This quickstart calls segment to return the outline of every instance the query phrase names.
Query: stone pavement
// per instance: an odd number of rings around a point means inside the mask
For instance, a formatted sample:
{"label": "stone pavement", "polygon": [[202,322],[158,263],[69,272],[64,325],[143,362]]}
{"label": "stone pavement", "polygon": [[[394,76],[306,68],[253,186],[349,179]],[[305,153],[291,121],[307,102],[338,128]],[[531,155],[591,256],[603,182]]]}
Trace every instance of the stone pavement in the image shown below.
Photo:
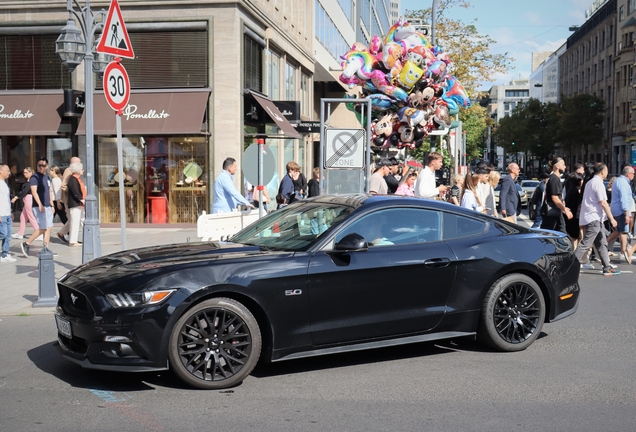
{"label": "stone pavement", "polygon": [[[11,239],[10,252],[17,261],[13,263],[0,263],[0,316],[17,315],[53,314],[55,307],[32,307],[38,298],[39,273],[38,268],[39,261],[38,256],[42,246],[42,240],[35,240],[31,245],[29,257],[25,258],[20,249],[20,243],[26,240],[26,236],[23,240]],[[141,228],[126,228],[126,243],[127,249],[165,244],[178,243],[189,241],[198,241],[196,226],[182,226],[174,228],[156,228],[149,225]],[[70,247],[57,238],[55,233],[62,227],[57,223],[53,228],[50,243],[48,248],[59,255],[53,258],[56,279],[81,264],[82,256],[82,247]],[[100,235],[103,255],[121,251],[121,229],[100,227]],[[13,224],[13,233],[18,231],[18,224]],[[29,227],[26,232],[29,236],[33,230]]]}
{"label": "stone pavement", "polygon": [[[33,307],[39,296],[38,288],[39,284],[38,255],[42,246],[42,240],[34,241],[30,249],[30,256],[25,258],[20,249],[20,245],[26,238],[22,240],[12,239],[10,250],[13,257],[18,261],[14,263],[0,263],[0,316],[17,315],[53,314],[55,307]],[[126,243],[127,249],[173,243],[193,242],[198,241],[196,226],[185,226],[173,228],[157,228],[149,225],[144,227],[126,228]],[[82,254],[82,247],[70,247],[57,238],[56,233],[61,227],[58,223],[53,227],[49,249],[58,254],[53,258],[56,279],[81,264]],[[121,251],[121,229],[100,227],[100,235],[103,255]],[[524,213],[519,217],[519,223],[528,226],[533,225]],[[12,232],[17,232],[18,224],[14,224]],[[30,235],[32,230],[28,227],[26,235]]]}

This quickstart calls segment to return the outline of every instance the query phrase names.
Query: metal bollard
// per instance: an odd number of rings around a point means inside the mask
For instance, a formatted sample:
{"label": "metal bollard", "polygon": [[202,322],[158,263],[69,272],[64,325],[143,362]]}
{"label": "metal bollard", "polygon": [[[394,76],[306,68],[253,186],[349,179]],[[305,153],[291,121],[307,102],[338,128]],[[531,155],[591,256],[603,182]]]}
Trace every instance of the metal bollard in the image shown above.
{"label": "metal bollard", "polygon": [[39,271],[38,282],[38,298],[32,307],[49,307],[57,305],[56,284],[53,258],[53,254],[46,246],[45,242],[38,256],[39,265],[38,266]]}

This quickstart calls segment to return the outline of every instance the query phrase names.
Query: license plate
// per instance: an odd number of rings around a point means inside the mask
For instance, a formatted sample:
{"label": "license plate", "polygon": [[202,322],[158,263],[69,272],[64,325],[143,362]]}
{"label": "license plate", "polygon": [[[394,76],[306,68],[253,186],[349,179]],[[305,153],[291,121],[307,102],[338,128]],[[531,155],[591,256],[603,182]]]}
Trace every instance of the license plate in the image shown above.
{"label": "license plate", "polygon": [[56,322],[58,330],[61,334],[69,338],[72,338],[72,333],[71,326],[70,322],[57,316],[56,317]]}

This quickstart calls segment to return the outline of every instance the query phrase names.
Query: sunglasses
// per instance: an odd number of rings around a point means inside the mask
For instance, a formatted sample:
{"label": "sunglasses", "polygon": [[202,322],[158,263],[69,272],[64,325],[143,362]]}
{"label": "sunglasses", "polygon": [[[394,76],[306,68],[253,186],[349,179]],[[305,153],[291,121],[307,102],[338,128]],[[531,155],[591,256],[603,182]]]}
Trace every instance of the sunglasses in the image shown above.
{"label": "sunglasses", "polygon": [[37,166],[38,168],[42,167],[46,167],[48,165],[44,164],[38,164]]}

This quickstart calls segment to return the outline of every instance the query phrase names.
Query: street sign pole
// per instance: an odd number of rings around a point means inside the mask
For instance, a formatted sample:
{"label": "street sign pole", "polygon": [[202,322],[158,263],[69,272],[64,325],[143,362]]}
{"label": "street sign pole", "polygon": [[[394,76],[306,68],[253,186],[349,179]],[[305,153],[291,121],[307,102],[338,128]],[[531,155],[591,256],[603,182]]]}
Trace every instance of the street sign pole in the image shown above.
{"label": "street sign pole", "polygon": [[123,148],[122,137],[121,114],[116,112],[116,114],[117,150],[118,161],[119,191],[120,211],[121,233],[121,250],[126,250],[126,217],[127,215],[125,201],[125,195],[124,186],[126,178],[126,174],[123,170]]}
{"label": "street sign pole", "polygon": [[263,157],[264,145],[265,141],[262,137],[257,139],[258,149],[258,183],[257,187],[259,191],[259,220],[263,215],[263,192],[264,188],[263,181]]}
{"label": "street sign pole", "polygon": [[130,82],[127,72],[121,63],[121,58],[117,57],[106,67],[103,79],[104,94],[107,101],[116,114],[118,169],[120,212],[121,236],[121,244],[122,250],[126,250],[126,220],[127,214],[126,210],[124,185],[126,178],[123,161],[123,148],[121,118],[123,110],[128,103],[130,96]]}

